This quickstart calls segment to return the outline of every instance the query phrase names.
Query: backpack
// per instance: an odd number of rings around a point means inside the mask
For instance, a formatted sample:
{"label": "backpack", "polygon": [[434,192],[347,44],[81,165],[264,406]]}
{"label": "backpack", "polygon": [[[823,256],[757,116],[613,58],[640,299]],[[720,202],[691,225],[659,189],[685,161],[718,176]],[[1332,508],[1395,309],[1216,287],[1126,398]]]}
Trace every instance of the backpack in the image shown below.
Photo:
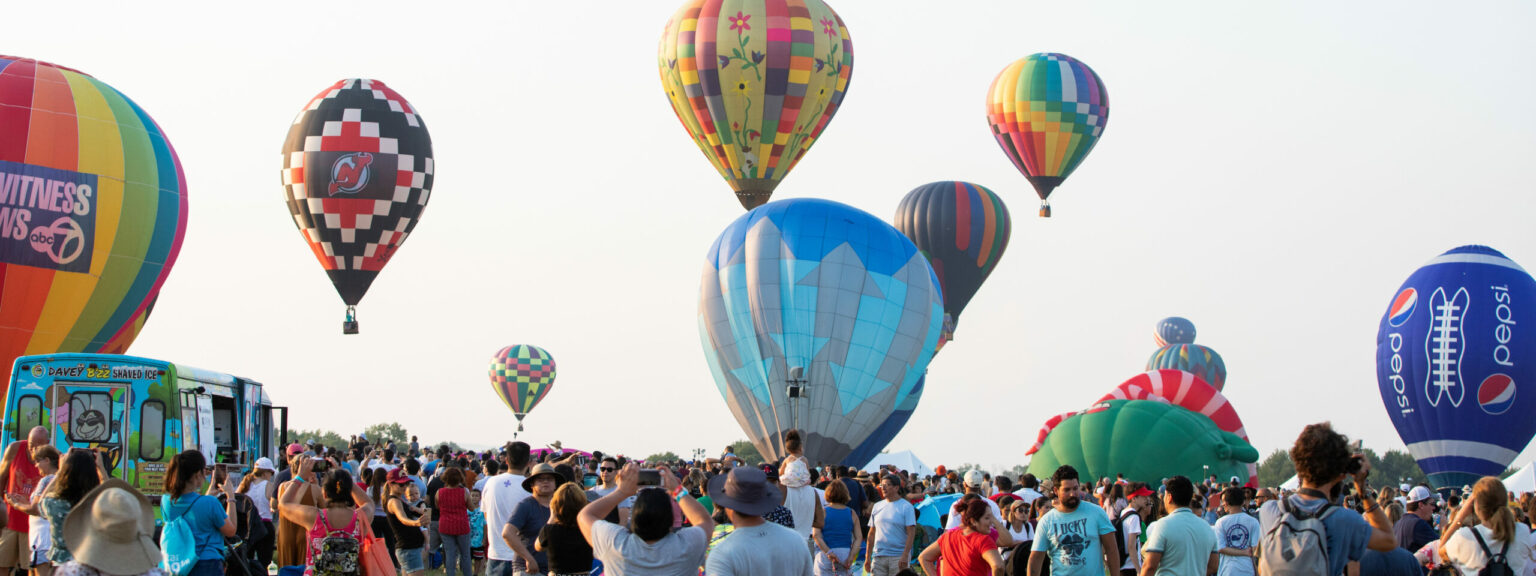
{"label": "backpack", "polygon": [[[321,510],[310,533],[310,564],[306,574],[312,576],[358,576],[362,573],[360,564],[361,544],[355,529],[357,518],[355,511],[351,522],[343,529],[332,529],[324,510]],[[323,531],[324,535],[318,543],[314,543],[314,536]]]}
{"label": "backpack", "polygon": [[1506,556],[1510,543],[1505,543],[1499,554],[1494,556],[1479,530],[1473,526],[1470,530],[1489,559],[1488,563],[1478,572],[1479,576],[1513,576],[1513,572],[1507,562]]}
{"label": "backpack", "polygon": [[1126,562],[1130,559],[1130,554],[1126,541],[1126,535],[1124,529],[1124,521],[1127,516],[1135,513],[1134,509],[1127,507],[1118,518],[1113,521],[1112,524],[1115,530],[1117,546],[1119,547],[1119,562],[1117,568],[1125,566]]}
{"label": "backpack", "polygon": [[[163,527],[160,540],[160,547],[163,553],[163,560],[160,566],[169,576],[188,576],[198,561],[197,543],[190,526],[190,522],[186,517],[201,496],[197,496],[177,517],[167,519]],[[164,495],[161,510],[168,511],[172,502],[170,495]]]}
{"label": "backpack", "polygon": [[1327,546],[1327,532],[1323,520],[1336,511],[1331,503],[1326,504],[1314,515],[1310,515],[1293,506],[1288,499],[1279,501],[1282,515],[1274,527],[1261,538],[1259,573],[1266,576],[1312,576],[1330,574]]}

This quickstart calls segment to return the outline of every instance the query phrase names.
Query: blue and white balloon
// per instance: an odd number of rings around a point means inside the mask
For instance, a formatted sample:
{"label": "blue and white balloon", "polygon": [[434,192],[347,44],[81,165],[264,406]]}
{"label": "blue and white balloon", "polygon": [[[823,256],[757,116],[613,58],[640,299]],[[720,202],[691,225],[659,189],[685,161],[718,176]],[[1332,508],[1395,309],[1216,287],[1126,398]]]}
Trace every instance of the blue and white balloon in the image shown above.
{"label": "blue and white balloon", "polygon": [[1182,317],[1168,317],[1159,321],[1154,332],[1154,339],[1158,347],[1165,347],[1171,344],[1191,344],[1195,341],[1196,331],[1195,327],[1191,321]]}
{"label": "blue and white balloon", "polygon": [[1379,389],[1388,413],[1411,454],[1436,487],[1456,487],[1473,484],[1483,476],[1498,476],[1536,436],[1536,390],[1518,394],[1518,386],[1536,386],[1536,280],[1516,263],[1494,249],[1482,246],[1465,246],[1445,252],[1414,272],[1396,293],[1380,323],[1376,358]]}
{"label": "blue and white balloon", "polygon": [[[701,285],[698,319],[701,340],[714,380],[731,411],[757,449],[769,460],[785,457],[779,436],[797,423],[802,432],[805,454],[811,462],[841,462],[913,394],[937,347],[944,315],[942,293],[929,262],[900,231],[870,214],[839,203],[816,199],[795,199],[767,203],[738,218],[716,239],[708,254]],[[791,367],[804,368],[802,396],[793,407],[786,393]]]}
{"label": "blue and white balloon", "polygon": [[891,415],[863,442],[841,461],[841,465],[862,469],[886,448],[899,433],[910,419],[920,401],[926,379],[925,375],[918,382],[905,401],[897,405]]}

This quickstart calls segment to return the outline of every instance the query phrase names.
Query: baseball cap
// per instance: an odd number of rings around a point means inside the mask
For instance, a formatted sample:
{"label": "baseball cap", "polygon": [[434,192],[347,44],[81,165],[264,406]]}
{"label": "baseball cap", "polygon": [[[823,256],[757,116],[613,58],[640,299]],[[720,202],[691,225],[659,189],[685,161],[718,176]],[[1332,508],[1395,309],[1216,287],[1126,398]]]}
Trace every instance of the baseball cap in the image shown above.
{"label": "baseball cap", "polygon": [[300,454],[305,451],[305,447],[298,443],[293,443],[288,446],[286,451],[287,455],[292,456]]}
{"label": "baseball cap", "polygon": [[973,469],[965,473],[964,480],[965,485],[981,487],[984,480],[984,474],[979,470]]}
{"label": "baseball cap", "polygon": [[1433,494],[1429,489],[1423,486],[1418,486],[1411,489],[1408,496],[1408,502],[1411,503],[1420,502],[1432,498]]}
{"label": "baseball cap", "polygon": [[414,482],[399,467],[388,471],[386,478],[387,483],[406,484]]}
{"label": "baseball cap", "polygon": [[254,470],[260,470],[275,471],[275,468],[271,460],[265,457],[261,457],[256,460],[254,464]]}
{"label": "baseball cap", "polygon": [[1127,498],[1133,498],[1141,496],[1152,496],[1156,494],[1145,486],[1143,486],[1135,491],[1127,495]]}

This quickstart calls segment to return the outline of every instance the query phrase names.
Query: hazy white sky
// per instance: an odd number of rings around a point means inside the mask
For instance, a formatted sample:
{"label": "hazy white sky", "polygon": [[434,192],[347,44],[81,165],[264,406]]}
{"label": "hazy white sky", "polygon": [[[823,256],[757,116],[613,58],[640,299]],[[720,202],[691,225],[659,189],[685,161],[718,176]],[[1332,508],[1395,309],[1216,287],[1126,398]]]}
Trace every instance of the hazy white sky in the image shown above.
{"label": "hazy white sky", "polygon": [[[1086,405],[1143,368],[1159,317],[1186,315],[1229,366],[1228,394],[1261,453],[1288,445],[1304,424],[1327,419],[1378,450],[1401,446],[1377,393],[1374,363],[1376,325],[1400,283],[1424,261],[1456,245],[1487,243],[1529,268],[1536,267],[1536,114],[1533,110],[1536,4],[1393,2],[946,2],[834,0],[854,40],[855,67],[844,108],[774,197],[825,197],[890,218],[904,193],[930,180],[963,179],[989,186],[1009,202],[1016,228],[1003,262],[966,310],[954,342],[933,362],[923,403],[891,448],[914,450],[930,464],[976,462],[996,467],[1019,463],[1045,417]],[[657,40],[677,1],[487,2],[15,3],[1,51],[81,69],[118,88],[154,116],[179,151],[190,185],[190,223],[183,252],[133,353],[261,379],[299,427],[351,431],[395,419],[425,439],[491,445],[510,438],[516,423],[489,388],[485,364],[504,344],[533,343],[550,350],[560,369],[554,391],[529,417],[523,439],[634,455],[719,447],[743,436],[711,381],[697,334],[696,303],[704,252],[742,208],[688,138],[666,102],[655,68]],[[278,174],[282,141],[295,113],[322,89],[347,76],[380,79],[412,101],[433,134],[437,183],[420,225],[359,306],[362,335],[341,335],[342,304],[288,216]],[[1072,54],[1097,70],[1111,92],[1111,118],[1098,148],[1053,197],[1054,219],[1034,218],[1037,199],[988,134],[983,104],[988,83],[1009,61],[1042,50]]]}

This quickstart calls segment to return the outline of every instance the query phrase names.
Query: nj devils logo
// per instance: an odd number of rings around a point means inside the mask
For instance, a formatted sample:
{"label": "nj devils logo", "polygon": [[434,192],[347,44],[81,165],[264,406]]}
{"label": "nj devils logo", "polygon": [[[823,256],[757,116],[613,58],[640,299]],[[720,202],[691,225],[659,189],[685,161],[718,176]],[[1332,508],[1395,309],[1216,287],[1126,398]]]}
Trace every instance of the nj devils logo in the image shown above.
{"label": "nj devils logo", "polygon": [[368,183],[371,173],[372,154],[365,152],[358,152],[340,156],[333,165],[331,172],[331,182],[328,189],[329,195],[333,196],[339,193],[354,194],[362,190]]}

